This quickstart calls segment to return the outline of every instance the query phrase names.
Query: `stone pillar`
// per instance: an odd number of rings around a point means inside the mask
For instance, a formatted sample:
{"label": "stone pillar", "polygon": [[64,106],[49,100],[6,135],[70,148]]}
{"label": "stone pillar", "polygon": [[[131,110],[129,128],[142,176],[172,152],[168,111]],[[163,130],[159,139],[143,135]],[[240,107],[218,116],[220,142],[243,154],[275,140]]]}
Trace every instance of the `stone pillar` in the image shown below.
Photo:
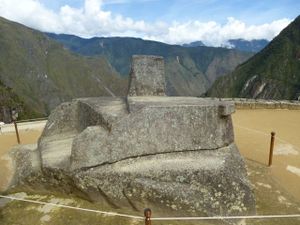
{"label": "stone pillar", "polygon": [[164,62],[163,57],[157,56],[135,55],[132,58],[132,62],[130,75],[129,82],[128,96],[165,96],[165,77]]}

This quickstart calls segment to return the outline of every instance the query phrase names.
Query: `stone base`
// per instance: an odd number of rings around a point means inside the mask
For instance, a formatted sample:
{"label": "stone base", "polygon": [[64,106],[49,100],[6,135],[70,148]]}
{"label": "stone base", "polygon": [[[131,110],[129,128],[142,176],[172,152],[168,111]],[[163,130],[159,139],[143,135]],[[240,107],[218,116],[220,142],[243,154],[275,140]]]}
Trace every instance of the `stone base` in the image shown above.
{"label": "stone base", "polygon": [[0,167],[1,171],[0,176],[0,192],[4,192],[18,185],[22,184],[22,182],[26,180],[29,176],[40,171],[41,162],[37,148],[36,144],[31,145],[18,145],[13,148],[6,154],[0,157]]}
{"label": "stone base", "polygon": [[146,207],[160,208],[187,215],[240,215],[251,214],[255,212],[255,202],[252,190],[247,178],[244,163],[234,143],[231,115],[234,111],[233,104],[220,101],[212,101],[198,98],[186,97],[155,97],[103,98],[95,98],[79,99],[69,103],[65,103],[58,107],[51,115],[41,137],[36,151],[20,149],[14,151],[10,158],[15,172],[13,176],[11,184],[23,184],[44,187],[48,184],[51,190],[78,192],[82,196],[89,196],[89,200],[105,202],[113,208],[130,207],[134,210],[141,210]]}
{"label": "stone base", "polygon": [[104,201],[111,206],[119,208],[126,207],[130,207],[134,210],[142,211],[144,207],[163,208],[168,208],[178,213],[176,214],[205,215],[213,216],[220,215],[241,215],[250,214],[255,212],[255,202],[250,183],[246,178],[247,176],[243,161],[235,145],[233,144],[217,150],[183,152],[164,154],[128,159],[115,163],[88,169],[74,174],[75,183],[79,189],[88,194],[93,201]]}

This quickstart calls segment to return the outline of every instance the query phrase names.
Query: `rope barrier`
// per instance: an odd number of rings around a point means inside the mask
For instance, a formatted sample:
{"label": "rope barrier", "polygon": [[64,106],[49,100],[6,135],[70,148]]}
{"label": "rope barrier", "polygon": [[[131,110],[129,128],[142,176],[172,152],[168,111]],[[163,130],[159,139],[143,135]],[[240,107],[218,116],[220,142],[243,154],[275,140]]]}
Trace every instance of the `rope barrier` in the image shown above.
{"label": "rope barrier", "polygon": [[[243,216],[227,216],[205,217],[154,217],[150,219],[153,221],[160,221],[191,220],[221,220],[242,219],[262,219],[283,218],[300,218],[300,214],[290,214],[286,215],[265,215]],[[102,214],[110,216],[115,216],[128,218],[140,220],[144,220],[144,217],[125,214],[122,214],[113,212],[109,212],[84,208],[65,205],[53,203],[39,201],[20,198],[15,197],[11,196],[6,196],[0,195],[0,198],[4,198],[7,199],[20,201],[37,204],[48,205],[63,208],[78,210],[82,211],[91,212]]]}
{"label": "rope barrier", "polygon": [[[246,127],[235,124],[234,126],[242,129],[247,130],[251,132],[257,133],[268,137],[270,136],[270,134],[259,130]],[[289,142],[278,137],[277,136],[277,140],[278,140],[286,144],[290,144]]]}
{"label": "rope barrier", "polygon": [[158,218],[160,217],[154,217],[150,219],[152,220],[161,221],[165,221],[170,220],[168,221],[181,220],[222,220],[241,219],[261,219],[280,218],[295,218],[299,217],[300,219],[300,214],[291,214],[287,215],[263,215],[245,216],[227,216],[205,217],[164,217]]}
{"label": "rope barrier", "polygon": [[0,198],[4,198],[7,199],[20,201],[37,204],[54,206],[57,207],[71,209],[83,211],[90,212],[112,216],[116,216],[128,218],[143,220],[145,218],[143,217],[130,215],[117,213],[113,212],[109,212],[97,210],[89,209],[78,207],[71,206],[59,204],[46,202],[39,201],[26,199],[19,198],[11,196],[6,196],[0,195]]}

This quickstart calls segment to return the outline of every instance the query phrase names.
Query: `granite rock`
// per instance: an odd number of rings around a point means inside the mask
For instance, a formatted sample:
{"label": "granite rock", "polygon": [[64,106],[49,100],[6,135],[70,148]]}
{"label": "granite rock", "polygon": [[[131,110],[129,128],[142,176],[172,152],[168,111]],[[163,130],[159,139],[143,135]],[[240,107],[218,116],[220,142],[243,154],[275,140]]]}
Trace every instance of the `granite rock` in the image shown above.
{"label": "granite rock", "polygon": [[72,150],[72,159],[71,166],[72,170],[116,162],[128,158],[148,155],[187,151],[212,150],[226,146],[233,142],[233,130],[230,116],[224,116],[219,113],[219,107],[227,104],[229,108],[231,103],[223,103],[222,105],[217,101],[207,101],[202,99],[190,97],[135,97],[133,98],[128,98],[129,109],[138,105],[139,110],[132,110],[128,115],[112,125],[109,131],[103,128],[106,126],[89,127],[74,139]]}
{"label": "granite rock", "polygon": [[[0,159],[1,165],[0,167],[4,166],[6,168],[1,168],[2,172],[0,176],[0,193],[8,190],[21,184],[25,181],[27,177],[31,176],[32,174],[36,174],[40,172],[41,167],[40,162],[39,152],[37,150],[37,144],[32,144],[30,145],[18,145],[12,148],[7,154],[3,155]],[[6,177],[1,177],[4,176]]]}
{"label": "granite rock", "polygon": [[235,145],[231,144],[229,146],[215,150],[210,150],[177,152],[140,157],[122,160],[116,163],[104,165],[80,171],[74,177],[77,187],[89,195],[91,199],[104,201],[108,204],[114,207],[121,208],[125,206],[140,211],[146,206],[156,208],[162,205],[179,213],[183,213],[193,215],[237,215],[250,214],[255,212],[254,207],[255,203],[250,184],[246,178],[247,176],[243,161]]}
{"label": "granite rock", "polygon": [[164,62],[163,57],[157,56],[152,56],[134,55],[132,58],[132,62],[129,80],[128,96],[165,96],[165,73]]}
{"label": "granite rock", "polygon": [[[203,99],[192,97],[170,97],[164,96],[164,66],[162,57],[146,56],[134,56],[132,66],[129,94],[126,98],[87,98],[77,99],[59,106],[52,112],[38,144],[37,150],[24,150],[20,148],[12,153],[11,157],[16,172],[12,179],[11,184],[17,184],[26,180],[35,187],[48,185],[61,191],[70,192],[87,197],[91,200],[104,202],[114,208],[130,207],[134,210],[141,210],[146,207],[165,208],[175,211],[177,215],[181,214],[198,215],[242,215],[255,213],[255,202],[253,192],[247,177],[244,163],[234,142],[234,136],[231,115],[235,110],[234,103],[225,101]],[[35,171],[40,171],[37,176],[32,176]]]}

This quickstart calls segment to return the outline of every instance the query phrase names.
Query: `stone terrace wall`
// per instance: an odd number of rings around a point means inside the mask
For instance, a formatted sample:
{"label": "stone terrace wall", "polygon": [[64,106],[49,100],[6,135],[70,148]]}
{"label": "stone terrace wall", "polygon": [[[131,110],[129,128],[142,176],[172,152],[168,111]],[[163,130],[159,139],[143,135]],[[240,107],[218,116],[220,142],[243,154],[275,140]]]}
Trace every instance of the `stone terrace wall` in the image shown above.
{"label": "stone terrace wall", "polygon": [[[272,100],[256,99],[236,98],[223,98],[219,100],[226,101],[230,101],[235,103],[236,110],[237,109],[283,109],[296,110],[300,110],[300,101],[290,100],[292,101],[286,100]],[[218,99],[216,98],[210,98],[213,99]]]}

